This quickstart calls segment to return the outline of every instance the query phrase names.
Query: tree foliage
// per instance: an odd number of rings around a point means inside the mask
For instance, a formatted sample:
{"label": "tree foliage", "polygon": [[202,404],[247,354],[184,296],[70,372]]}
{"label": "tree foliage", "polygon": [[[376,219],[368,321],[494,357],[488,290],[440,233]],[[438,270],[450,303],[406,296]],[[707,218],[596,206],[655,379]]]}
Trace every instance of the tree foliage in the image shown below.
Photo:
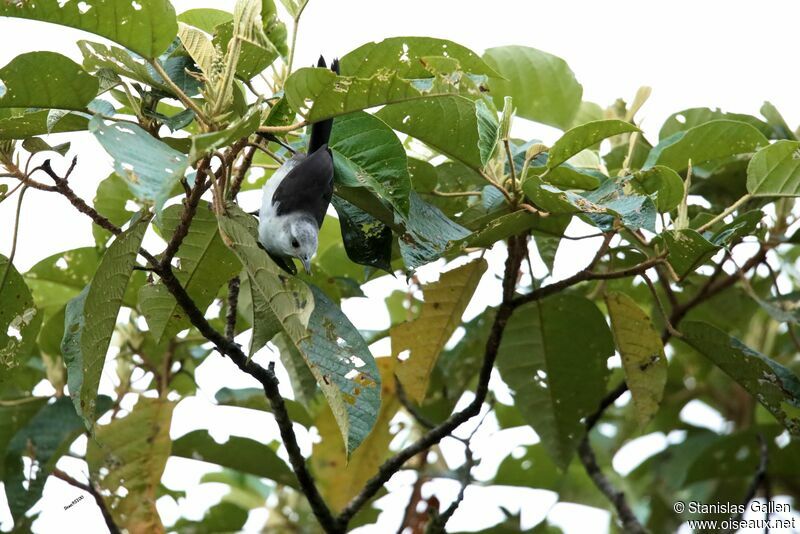
{"label": "tree foliage", "polygon": [[[372,502],[400,469],[418,472],[404,524],[416,532],[444,532],[480,462],[459,427],[482,411],[500,430],[530,425],[540,440],[503,460],[490,484],[550,490],[562,501],[604,508],[626,532],[670,532],[691,516],[674,512],[672,501],[746,502],[760,492],[799,498],[800,381],[798,371],[797,213],[793,198],[800,195],[800,138],[768,102],[759,117],[704,108],[680,110],[666,120],[657,139],[648,139],[635,120],[650,91],[606,107],[582,99],[583,89],[566,61],[522,45],[491,48],[482,55],[450,40],[399,36],[359,47],[341,57],[341,72],[294,65],[294,37],[306,0],[238,0],[233,12],[197,8],[178,15],[166,0],[0,2],[0,15],[73,27],[106,39],[79,41],[83,65],[55,52],[22,53],[0,69],[0,202],[16,202],[16,221],[2,221],[15,246],[0,259],[0,474],[17,532],[32,528],[45,480],[54,475],[92,494],[112,532],[237,531],[251,509],[269,507],[268,531],[340,532],[378,520]],[[257,246],[256,219],[238,206],[296,149],[303,149],[311,122],[335,118],[331,140],[336,190],[310,275],[290,275]],[[280,443],[262,443],[238,435],[220,444],[202,429],[171,440],[169,431],[175,405],[198,392],[193,373],[206,359],[227,357],[261,387],[205,393],[230,409],[270,412],[280,429]],[[17,242],[20,213],[34,208],[23,196],[31,189],[62,196],[93,223],[94,246],[60,252],[21,273],[13,263]],[[154,502],[171,494],[160,482],[170,455],[219,466],[202,481],[227,484],[231,492],[201,520],[164,526]],[[50,134],[89,131],[114,165],[90,204],[76,195],[69,180],[93,154],[68,157],[69,143],[52,146]],[[391,326],[380,332],[359,331],[342,310],[342,301],[364,297],[362,286],[404,276],[409,290],[385,299]],[[654,433],[670,434],[669,444],[622,479],[610,461],[627,442]],[[594,251],[592,262],[556,274],[553,264],[562,244],[581,239]],[[545,124],[563,131],[553,144],[512,136],[513,119]],[[450,477],[463,487],[453,503],[422,497],[422,484]],[[715,432],[682,417],[690,403],[707,404],[727,423]],[[441,440],[458,440],[466,451],[463,466],[428,461]],[[86,484],[61,470],[59,460],[70,451],[85,461]],[[320,434],[308,461],[302,456],[293,424]],[[498,403],[488,383],[494,369],[511,390],[513,404]],[[502,280],[491,307],[475,296],[492,277]],[[285,400],[278,391],[275,365],[287,370],[294,398]],[[519,518],[510,515],[491,532],[520,532]],[[439,279],[420,286],[414,272],[439,267]],[[141,248],[148,230],[162,239],[161,251]],[[276,357],[266,368],[251,359],[264,346]],[[507,258],[499,271],[484,258],[490,248]],[[131,385],[134,372],[148,377],[144,387]],[[113,389],[100,394],[106,376],[114,376]],[[381,340],[389,340],[392,350],[375,354]],[[89,443],[83,452],[72,445],[83,435]],[[533,531],[558,530],[545,521]]]}

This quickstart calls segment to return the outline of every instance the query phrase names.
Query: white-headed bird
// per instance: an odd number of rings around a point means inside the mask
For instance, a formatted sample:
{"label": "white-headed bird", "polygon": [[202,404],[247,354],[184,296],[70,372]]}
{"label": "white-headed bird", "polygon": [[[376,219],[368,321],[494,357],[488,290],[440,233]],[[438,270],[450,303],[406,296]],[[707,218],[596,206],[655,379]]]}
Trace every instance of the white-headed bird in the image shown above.
{"label": "white-headed bird", "polygon": [[[334,174],[333,159],[328,145],[333,123],[333,118],[311,124],[311,131],[307,154],[297,152],[280,167],[266,183],[262,190],[262,204],[259,214],[259,241],[269,254],[279,262],[291,265],[291,258],[299,259],[307,273],[311,272],[310,262],[317,250],[319,229],[323,223],[333,192],[333,178]],[[330,69],[339,74],[338,60],[334,60]],[[324,59],[320,57],[317,67],[326,67]]]}

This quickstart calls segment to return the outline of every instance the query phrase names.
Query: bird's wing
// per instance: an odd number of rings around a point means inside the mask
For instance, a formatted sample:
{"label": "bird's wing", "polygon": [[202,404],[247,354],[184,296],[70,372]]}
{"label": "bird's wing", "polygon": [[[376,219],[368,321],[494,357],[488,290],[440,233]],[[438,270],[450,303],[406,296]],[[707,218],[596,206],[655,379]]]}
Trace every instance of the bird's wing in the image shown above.
{"label": "bird's wing", "polygon": [[333,193],[333,161],[331,153],[325,145],[318,150],[301,161],[290,171],[277,187],[272,198],[273,204],[278,206],[276,212],[278,216],[296,212],[305,212],[314,218],[321,227]]}

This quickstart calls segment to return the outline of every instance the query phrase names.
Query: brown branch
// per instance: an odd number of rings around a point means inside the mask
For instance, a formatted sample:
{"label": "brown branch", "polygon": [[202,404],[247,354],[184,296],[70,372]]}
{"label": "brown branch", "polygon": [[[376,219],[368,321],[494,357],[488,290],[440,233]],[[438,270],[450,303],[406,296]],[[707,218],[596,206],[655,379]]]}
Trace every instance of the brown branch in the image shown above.
{"label": "brown branch", "polygon": [[195,183],[188,198],[184,199],[184,209],[181,215],[181,219],[165,249],[162,256],[161,265],[162,269],[170,265],[172,260],[180,247],[184,239],[188,234],[190,226],[202,196],[205,191],[205,179],[210,163],[209,158],[204,158],[198,166]]}
{"label": "brown branch", "polygon": [[237,197],[240,191],[246,175],[252,164],[255,154],[258,149],[256,146],[250,145],[245,152],[241,162],[234,172],[229,193],[229,198],[234,199]]}
{"label": "brown branch", "polygon": [[228,308],[226,316],[226,337],[233,342],[235,335],[237,316],[237,309],[240,286],[240,278],[237,276],[229,280],[228,285],[228,297],[227,302]]}
{"label": "brown branch", "polygon": [[578,447],[578,455],[586,471],[596,486],[612,503],[617,511],[618,516],[624,531],[629,534],[645,534],[647,531],[638,520],[627,502],[624,492],[617,490],[603,473],[598,464],[589,442],[589,437],[587,433],[581,441]]}
{"label": "brown branch", "polygon": [[94,499],[101,512],[110,534],[120,534],[120,530],[116,524],[103,499],[101,494],[91,483],[85,484],[78,481],[66,473],[57,468],[52,471],[52,475],[62,480],[70,485],[90,494]]}

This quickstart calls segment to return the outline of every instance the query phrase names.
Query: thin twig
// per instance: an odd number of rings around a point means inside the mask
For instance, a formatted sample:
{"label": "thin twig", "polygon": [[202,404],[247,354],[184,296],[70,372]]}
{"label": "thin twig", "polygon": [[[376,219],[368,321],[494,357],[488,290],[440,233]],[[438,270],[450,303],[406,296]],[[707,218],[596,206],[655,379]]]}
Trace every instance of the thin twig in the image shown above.
{"label": "thin twig", "polygon": [[239,166],[235,169],[228,194],[229,199],[234,199],[238,196],[244,181],[247,172],[251,167],[258,146],[250,145],[246,150]]}
{"label": "thin twig", "polygon": [[672,336],[682,338],[682,334],[675,329],[671,323],[668,315],[660,299],[653,283],[645,272],[643,272],[638,275],[643,278],[654,299],[664,321],[666,328]]}
{"label": "thin twig", "polygon": [[204,128],[208,128],[210,126],[211,122],[205,115],[196,103],[190,99],[171,78],[157,59],[147,60],[159,75],[167,84],[179,100],[189,109],[194,113],[197,120]]}
{"label": "thin twig", "polygon": [[0,279],[0,294],[3,290],[9,273],[12,268],[14,259],[16,254],[20,221],[21,208],[23,199],[28,187],[28,186],[24,184],[19,196],[16,208],[14,227],[12,239],[12,245],[10,253],[7,258],[7,263],[2,276]]}
{"label": "thin twig", "polygon": [[52,472],[52,475],[77,488],[90,494],[94,499],[101,512],[110,534],[120,534],[120,529],[116,524],[101,495],[97,489],[89,481],[89,484],[85,484],[78,481],[66,473],[56,467]]}
{"label": "thin twig", "polygon": [[749,193],[744,195],[722,212],[709,221],[698,228],[696,232],[701,233],[710,228],[715,224],[723,220],[727,216],[735,211],[743,204],[753,197]]}
{"label": "thin twig", "polygon": [[226,337],[232,341],[235,336],[237,316],[237,309],[240,286],[240,278],[237,276],[229,280],[228,285],[228,297],[227,302],[228,308],[226,316]]}
{"label": "thin twig", "polygon": [[189,197],[184,200],[184,210],[182,211],[181,218],[163,253],[161,263],[161,267],[169,265],[182,244],[184,238],[188,235],[190,226],[202,196],[205,190],[204,185],[210,163],[208,158],[204,158],[198,166],[194,187],[192,189]]}
{"label": "thin twig", "polygon": [[304,128],[308,123],[304,120],[295,123],[290,125],[282,126],[263,126],[259,127],[258,132],[261,133],[270,133],[274,134],[287,133]]}

